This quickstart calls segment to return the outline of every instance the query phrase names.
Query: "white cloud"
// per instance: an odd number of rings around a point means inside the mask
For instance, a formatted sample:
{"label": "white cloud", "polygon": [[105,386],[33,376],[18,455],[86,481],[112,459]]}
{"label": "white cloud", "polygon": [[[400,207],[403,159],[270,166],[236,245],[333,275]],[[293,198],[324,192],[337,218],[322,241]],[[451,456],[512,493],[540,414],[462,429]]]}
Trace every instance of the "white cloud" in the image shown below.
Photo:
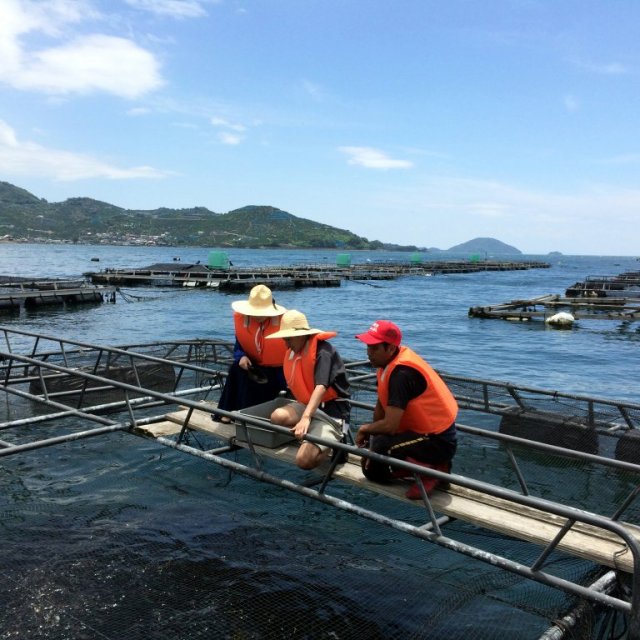
{"label": "white cloud", "polygon": [[567,193],[530,189],[502,182],[439,176],[422,177],[414,188],[387,189],[370,193],[372,201],[363,203],[367,210],[377,212],[366,222],[371,228],[361,233],[368,237],[380,237],[385,230],[374,225],[392,215],[397,223],[391,233],[387,232],[388,241],[446,248],[475,236],[494,237],[532,253],[561,249],[566,252],[596,255],[635,255],[637,242],[634,231],[640,204],[640,189],[625,189],[612,185],[591,183]]}
{"label": "white cloud", "polygon": [[206,12],[203,6],[203,3],[197,0],[125,0],[127,4],[137,9],[151,12],[158,15],[162,15],[177,18],[193,18],[205,16]]}
{"label": "white cloud", "polygon": [[233,123],[221,117],[211,117],[210,120],[211,125],[222,130],[217,135],[218,140],[223,144],[228,145],[239,145],[245,138],[243,134],[247,131],[247,127],[245,125],[238,123]]}
{"label": "white cloud", "polygon": [[302,80],[302,86],[303,90],[312,98],[317,101],[322,101],[324,98],[324,92],[320,85],[307,80]]}
{"label": "white cloud", "polygon": [[0,172],[6,175],[38,175],[62,181],[72,181],[93,178],[122,179],[159,178],[169,174],[149,166],[122,168],[104,162],[94,157],[62,150],[47,148],[30,141],[21,141],[11,127],[0,119]]}
{"label": "white cloud", "polygon": [[136,107],[128,110],[126,111],[127,115],[134,117],[143,116],[148,114],[151,113],[151,109],[147,107]]}
{"label": "white cloud", "polygon": [[60,36],[69,25],[91,19],[99,18],[101,14],[94,8],[90,0],[48,0],[44,2],[37,0],[3,0],[0,7],[0,34],[5,38],[12,39],[18,36],[32,31],[41,32],[51,36]]}
{"label": "white cloud", "polygon": [[246,131],[246,126],[238,123],[232,123],[222,118],[218,117],[213,117],[209,120],[214,127],[219,127],[232,130],[238,132],[242,132]]}
{"label": "white cloud", "polygon": [[[70,25],[99,15],[88,2],[81,0],[51,0],[45,3],[25,0],[2,0],[0,11],[0,82],[21,90],[37,91],[53,95],[83,94],[95,92],[107,92],[127,98],[135,98],[160,87],[163,83],[158,62],[153,54],[127,39],[103,34],[75,35],[69,33]],[[52,37],[66,37],[65,41],[56,46],[29,50],[22,39],[29,33],[42,33]]]}
{"label": "white cloud", "polygon": [[632,165],[640,163],[640,153],[630,153],[626,154],[622,154],[617,156],[602,159],[598,161],[599,164],[610,165]]}
{"label": "white cloud", "polygon": [[508,215],[509,207],[503,203],[494,201],[489,201],[487,202],[470,202],[467,206],[470,213],[475,216],[487,218],[503,218]]}
{"label": "white cloud", "polygon": [[91,35],[81,37],[62,46],[39,52],[33,56],[31,64],[23,68],[19,76],[13,79],[14,86],[25,89],[35,89],[50,93],[90,93],[96,91],[103,91],[129,98],[136,98],[159,87],[162,83],[157,63],[153,55],[128,40],[116,37],[101,35]]}
{"label": "white cloud", "polygon": [[594,63],[579,61],[575,63],[581,68],[587,71],[598,74],[615,76],[626,75],[630,73],[629,69],[622,64],[616,62],[610,63]]}
{"label": "white cloud", "polygon": [[563,102],[565,109],[569,112],[575,112],[579,110],[580,106],[579,101],[572,95],[568,94],[563,97]]}
{"label": "white cloud", "polygon": [[229,132],[221,132],[218,134],[218,138],[224,145],[238,145],[243,141],[243,137]]}
{"label": "white cloud", "polygon": [[399,160],[391,158],[382,151],[368,147],[357,147],[345,146],[338,149],[348,157],[348,164],[362,166],[367,168],[387,170],[388,169],[409,168],[413,167],[413,163],[406,160]]}

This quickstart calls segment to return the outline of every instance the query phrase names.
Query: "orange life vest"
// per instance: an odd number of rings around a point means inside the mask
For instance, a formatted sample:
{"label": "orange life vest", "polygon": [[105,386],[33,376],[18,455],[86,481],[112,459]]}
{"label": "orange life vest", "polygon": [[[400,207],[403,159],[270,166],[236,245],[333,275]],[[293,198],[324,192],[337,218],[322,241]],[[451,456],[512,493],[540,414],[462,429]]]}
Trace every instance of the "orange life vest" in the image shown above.
{"label": "orange life vest", "polygon": [[274,339],[266,340],[265,337],[280,330],[280,316],[269,318],[259,324],[254,317],[234,312],[234,318],[235,334],[240,346],[254,364],[269,367],[282,366],[286,350],[286,345],[283,340]]}
{"label": "orange life vest", "polygon": [[[288,387],[297,401],[304,404],[308,403],[315,386],[314,375],[318,341],[325,340],[336,336],[337,332],[322,332],[310,336],[299,354],[287,348],[283,365],[284,372]],[[337,392],[330,386],[323,395],[322,402],[326,402],[337,397]]]}
{"label": "orange life vest", "polygon": [[389,394],[389,379],[396,366],[405,365],[418,370],[425,378],[427,382],[427,389],[420,395],[409,402],[402,416],[398,432],[413,431],[420,433],[441,433],[454,423],[457,416],[458,406],[455,398],[439,375],[434,371],[430,365],[408,347],[401,346],[399,353],[385,368],[378,370],[378,396],[381,404],[386,411]]}

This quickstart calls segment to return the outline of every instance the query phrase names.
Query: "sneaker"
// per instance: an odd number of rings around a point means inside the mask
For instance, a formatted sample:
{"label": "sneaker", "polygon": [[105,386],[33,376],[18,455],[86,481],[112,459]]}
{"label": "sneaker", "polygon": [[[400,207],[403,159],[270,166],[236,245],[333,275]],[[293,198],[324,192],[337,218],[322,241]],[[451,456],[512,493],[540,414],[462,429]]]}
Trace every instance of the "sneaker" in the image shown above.
{"label": "sneaker", "polygon": [[[449,473],[451,469],[451,462],[449,461],[442,463],[433,464],[425,463],[407,457],[406,461],[421,466],[447,473]],[[427,495],[429,497],[440,484],[445,485],[446,483],[434,478],[426,476],[420,476],[419,479],[423,486]],[[414,483],[407,491],[405,495],[408,499],[415,500],[422,499],[422,494],[418,483]]]}

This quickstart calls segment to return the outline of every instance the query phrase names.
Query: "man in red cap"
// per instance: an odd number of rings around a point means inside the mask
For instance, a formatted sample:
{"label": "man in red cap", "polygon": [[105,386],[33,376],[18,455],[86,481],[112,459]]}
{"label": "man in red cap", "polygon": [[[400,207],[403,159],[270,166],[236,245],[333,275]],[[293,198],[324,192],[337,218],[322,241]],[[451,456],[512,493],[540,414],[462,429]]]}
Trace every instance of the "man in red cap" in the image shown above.
{"label": "man in red cap", "polygon": [[[401,344],[402,334],[398,326],[387,320],[377,320],[366,332],[355,336],[367,345],[367,355],[372,366],[377,367],[378,397],[373,416],[373,422],[361,425],[355,437],[357,446],[368,446],[373,452],[449,473],[457,442],[455,420],[459,409],[456,400],[442,379],[429,364],[409,348]],[[394,478],[411,475],[401,471],[393,471],[390,465],[363,457],[363,473],[369,480],[386,484]],[[438,481],[427,476],[419,476],[428,495],[436,488]],[[411,499],[420,499],[422,494],[418,485],[413,485],[407,492],[406,496]]]}

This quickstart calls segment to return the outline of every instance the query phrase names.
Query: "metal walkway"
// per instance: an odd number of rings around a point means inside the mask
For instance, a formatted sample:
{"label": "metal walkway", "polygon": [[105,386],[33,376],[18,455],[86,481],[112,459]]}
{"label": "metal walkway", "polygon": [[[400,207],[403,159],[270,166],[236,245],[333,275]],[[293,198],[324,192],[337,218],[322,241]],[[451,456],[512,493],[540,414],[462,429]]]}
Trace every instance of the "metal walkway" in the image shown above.
{"label": "metal walkway", "polygon": [[[117,431],[154,437],[159,444],[179,450],[263,482],[267,482],[479,560],[588,601],[624,613],[629,619],[629,639],[640,639],[640,531],[634,505],[640,489],[640,466],[634,463],[467,425],[458,425],[462,436],[470,442],[479,442],[512,466],[515,489],[461,474],[445,474],[399,461],[386,461],[417,476],[426,474],[448,482],[450,487],[411,504],[423,510],[423,521],[419,525],[372,510],[358,502],[373,491],[394,500],[403,500],[404,487],[373,485],[359,475],[360,457],[384,458],[349,445],[326,443],[349,453],[350,462],[339,467],[329,465],[316,488],[285,480],[263,462],[267,456],[290,464],[292,447],[272,450],[238,442],[230,427],[211,422],[209,412],[232,417],[241,424],[265,427],[268,423],[239,413],[218,411],[214,405],[202,405],[208,394],[220,388],[232,346],[222,341],[192,340],[169,343],[149,343],[118,348],[84,343],[2,327],[5,348],[0,351],[1,388],[7,397],[7,420],[0,424],[0,458]],[[505,383],[447,377],[448,384],[476,389],[462,401],[474,410],[502,415],[513,413],[514,406],[530,413],[536,402],[546,406],[550,398],[571,401],[571,406],[584,406],[591,432],[635,433],[640,406],[569,395],[563,396],[535,389],[518,389]],[[543,453],[598,468],[600,473],[625,474],[628,490],[606,515],[533,495],[528,474],[530,458]],[[536,561],[529,565],[456,540],[447,530],[447,524],[456,518],[530,542],[541,549]],[[552,559],[559,553],[580,555],[597,565],[613,567],[618,580],[628,584],[628,593],[610,594],[600,583],[580,584],[555,574]],[[371,373],[359,362],[349,364],[351,379],[365,394],[372,393]],[[332,487],[343,481],[362,489],[350,502],[333,494]],[[224,456],[242,446],[249,450],[251,463],[243,464]],[[24,426],[49,423],[55,434],[37,438]],[[153,435],[153,428],[168,420],[176,425],[173,434]],[[35,403],[54,410],[48,414],[25,416],[25,409]],[[56,420],[71,416],[79,420],[59,431]],[[359,400],[353,402],[355,411],[370,412],[373,405]],[[504,402],[505,392],[512,400],[511,404]],[[204,443],[195,434],[209,438]]]}

